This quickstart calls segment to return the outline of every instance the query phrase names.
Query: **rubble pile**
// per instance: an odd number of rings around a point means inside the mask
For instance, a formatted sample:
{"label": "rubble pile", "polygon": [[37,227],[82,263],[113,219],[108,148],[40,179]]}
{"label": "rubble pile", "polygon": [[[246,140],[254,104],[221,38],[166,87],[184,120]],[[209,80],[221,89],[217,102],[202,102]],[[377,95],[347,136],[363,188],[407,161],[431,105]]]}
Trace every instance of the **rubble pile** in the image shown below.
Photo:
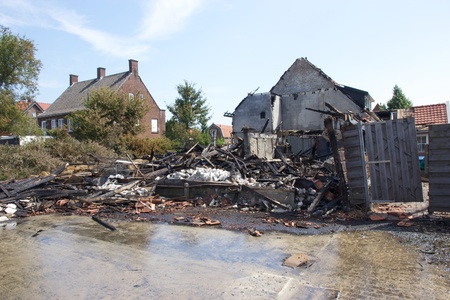
{"label": "rubble pile", "polygon": [[[132,214],[150,213],[159,210],[171,211],[189,206],[200,206],[225,207],[247,211],[257,210],[272,211],[300,211],[317,216],[324,215],[337,208],[341,203],[339,186],[332,158],[318,160],[308,157],[288,158],[279,151],[276,159],[261,159],[253,155],[247,157],[243,156],[242,141],[234,145],[220,148],[211,146],[204,148],[197,145],[186,151],[167,154],[159,157],[147,157],[143,159],[109,159],[92,156],[92,161],[89,165],[77,166],[64,165],[50,174],[21,180],[12,179],[0,182],[0,221],[13,217],[20,217],[57,212],[66,213],[96,215],[103,212],[112,212]],[[218,223],[211,220],[188,220],[192,223],[209,225]]]}

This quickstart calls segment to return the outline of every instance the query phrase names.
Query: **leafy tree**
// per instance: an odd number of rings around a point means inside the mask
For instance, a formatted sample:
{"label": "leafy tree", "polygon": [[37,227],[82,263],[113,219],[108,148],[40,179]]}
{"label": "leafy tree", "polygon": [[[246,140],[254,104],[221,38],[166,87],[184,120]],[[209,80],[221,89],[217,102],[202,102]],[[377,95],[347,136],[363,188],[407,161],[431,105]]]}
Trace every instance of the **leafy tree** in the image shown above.
{"label": "leafy tree", "polygon": [[89,96],[84,102],[85,109],[73,113],[68,117],[74,123],[74,129],[73,133],[76,138],[80,140],[89,140],[97,142],[109,148],[114,148],[122,136],[129,135],[137,135],[143,131],[143,126],[140,122],[148,110],[145,100],[139,97],[130,98],[128,94],[118,92],[105,88],[92,91]]}
{"label": "leafy tree", "polygon": [[205,130],[207,127],[207,123],[210,119],[209,112],[210,114],[210,109],[206,103],[207,99],[205,98],[201,89],[196,89],[194,83],[191,83],[185,80],[183,84],[178,85],[177,89],[179,96],[175,100],[175,104],[167,106],[168,110],[172,113],[174,121],[182,125],[186,129],[195,129]]}
{"label": "leafy tree", "polygon": [[393,89],[393,95],[391,99],[387,102],[387,108],[390,109],[401,109],[410,108],[414,105],[413,104],[404,94],[401,88],[396,85],[395,85]]}
{"label": "leafy tree", "polygon": [[7,96],[11,94],[5,91],[2,93],[0,93],[0,133],[16,135],[20,136],[29,135],[42,135],[41,129],[37,126],[36,121],[34,118],[23,113],[22,110],[17,107],[11,96],[9,97]]}
{"label": "leafy tree", "polygon": [[202,134],[207,128],[207,124],[210,119],[210,109],[206,103],[207,99],[205,98],[201,89],[196,89],[195,84],[189,82],[185,80],[184,83],[177,86],[177,90],[179,95],[176,99],[174,104],[166,106],[172,114],[172,118],[166,122],[166,136],[173,141],[180,147],[189,147],[196,143],[204,144],[207,140]]}
{"label": "leafy tree", "polygon": [[36,94],[38,89],[37,82],[38,76],[42,66],[40,60],[36,59],[35,54],[36,49],[32,41],[19,36],[13,35],[7,27],[0,25],[0,132],[15,135],[37,134],[42,133],[37,126],[36,122],[32,117],[24,115],[22,111],[15,105],[14,101],[21,99],[28,99]]}
{"label": "leafy tree", "polygon": [[43,64],[35,56],[36,49],[34,45],[33,41],[29,40],[24,37],[13,35],[7,27],[0,25],[0,92],[9,91],[15,100],[30,98],[36,94],[38,90],[38,77]]}

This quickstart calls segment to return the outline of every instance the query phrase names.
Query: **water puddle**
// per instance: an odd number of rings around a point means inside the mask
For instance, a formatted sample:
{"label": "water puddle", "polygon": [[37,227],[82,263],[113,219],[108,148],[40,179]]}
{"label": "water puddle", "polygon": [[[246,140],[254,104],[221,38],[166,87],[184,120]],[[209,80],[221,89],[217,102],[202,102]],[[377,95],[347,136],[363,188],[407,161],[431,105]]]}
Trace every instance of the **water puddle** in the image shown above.
{"label": "water puddle", "polygon": [[[447,299],[450,295],[449,289],[450,283],[449,274],[419,260],[416,249],[399,244],[389,233],[376,231],[343,233],[315,236],[297,236],[279,233],[267,233],[257,238],[245,233],[217,229],[146,223],[116,223],[116,231],[109,231],[87,217],[42,216],[25,219],[15,226],[11,224],[0,227],[0,295],[5,299],[13,298],[53,299],[58,298],[83,299],[138,299],[142,298],[179,299],[331,299],[339,297],[343,299],[380,299]],[[282,266],[283,259],[295,253],[307,254],[309,261],[308,266],[294,269]]]}

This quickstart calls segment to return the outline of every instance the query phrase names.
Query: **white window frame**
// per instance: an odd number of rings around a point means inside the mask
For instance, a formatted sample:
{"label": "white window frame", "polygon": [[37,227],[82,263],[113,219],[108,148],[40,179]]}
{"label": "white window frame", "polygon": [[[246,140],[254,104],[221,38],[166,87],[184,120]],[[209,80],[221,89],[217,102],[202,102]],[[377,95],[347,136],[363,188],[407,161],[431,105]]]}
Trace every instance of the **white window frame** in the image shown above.
{"label": "white window frame", "polygon": [[[426,135],[417,135],[417,144],[418,152],[421,153],[425,152],[425,145],[428,145],[429,141],[428,140],[428,136]],[[424,142],[423,140],[424,137]]]}
{"label": "white window frame", "polygon": [[135,96],[134,95],[133,93],[129,93],[128,96],[129,96],[129,100],[133,100]]}
{"label": "white window frame", "polygon": [[52,119],[51,122],[51,127],[52,131],[54,129],[56,129],[57,121],[56,123],[57,120],[56,119]]}
{"label": "white window frame", "polygon": [[41,124],[41,128],[45,133],[47,129],[47,121],[42,121]]}
{"label": "white window frame", "polygon": [[72,123],[70,119],[67,119],[67,124],[68,132],[73,132],[73,128]]}
{"label": "white window frame", "polygon": [[154,118],[152,118],[151,121],[151,132],[154,133],[158,133],[159,131],[159,124],[158,119]]}
{"label": "white window frame", "polygon": [[62,129],[64,125],[64,119],[58,119],[58,128]]}

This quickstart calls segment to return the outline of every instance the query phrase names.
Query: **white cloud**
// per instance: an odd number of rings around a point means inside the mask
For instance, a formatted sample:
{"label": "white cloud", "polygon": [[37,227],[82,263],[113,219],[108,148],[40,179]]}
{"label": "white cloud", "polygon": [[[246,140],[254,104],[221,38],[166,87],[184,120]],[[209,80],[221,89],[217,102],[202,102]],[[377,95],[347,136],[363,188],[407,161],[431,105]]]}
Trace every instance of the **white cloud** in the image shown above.
{"label": "white cloud", "polygon": [[137,36],[121,36],[108,32],[95,29],[87,18],[78,12],[60,7],[57,2],[22,0],[3,0],[0,3],[0,8],[5,8],[9,13],[0,12],[0,22],[6,26],[12,25],[42,27],[63,31],[76,36],[90,44],[95,50],[105,54],[117,57],[135,57],[139,56],[143,53],[147,53],[150,49],[149,41],[153,39],[168,36],[182,29],[183,26],[191,15],[199,8],[202,0],[158,0],[149,2],[145,1],[142,2],[146,7],[142,16],[143,20],[141,29],[143,28]]}
{"label": "white cloud", "polygon": [[55,9],[48,12],[51,18],[57,22],[57,29],[64,31],[77,36],[92,45],[96,50],[113,56],[122,57],[134,57],[148,50],[149,46],[132,42],[133,38],[131,37],[124,37],[118,36],[91,28],[86,25],[87,21],[84,16],[80,15],[73,11],[59,9]]}
{"label": "white cloud", "polygon": [[149,2],[146,6],[146,14],[142,26],[142,30],[139,36],[140,40],[148,40],[158,38],[165,37],[181,30],[189,18],[200,8],[202,1],[200,0],[158,0]]}

